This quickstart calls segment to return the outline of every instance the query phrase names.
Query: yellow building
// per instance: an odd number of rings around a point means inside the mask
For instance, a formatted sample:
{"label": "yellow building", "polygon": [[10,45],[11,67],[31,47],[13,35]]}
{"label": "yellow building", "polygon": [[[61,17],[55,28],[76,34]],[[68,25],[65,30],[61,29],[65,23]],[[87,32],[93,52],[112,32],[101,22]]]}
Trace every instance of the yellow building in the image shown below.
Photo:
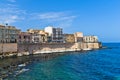
{"label": "yellow building", "polygon": [[64,34],[64,39],[65,43],[75,43],[75,39],[74,34]]}
{"label": "yellow building", "polygon": [[41,35],[41,42],[45,43],[48,42],[48,33],[42,30],[38,33]]}
{"label": "yellow building", "polygon": [[13,26],[8,26],[0,25],[0,43],[17,43],[18,34],[20,33],[20,29],[18,29]]}
{"label": "yellow building", "polygon": [[43,30],[33,29],[28,29],[27,31],[28,33],[32,33],[32,42],[35,43],[44,43],[48,42],[48,33]]}
{"label": "yellow building", "polygon": [[74,34],[75,38],[75,42],[83,42],[83,33],[81,32],[77,32],[75,33]]}

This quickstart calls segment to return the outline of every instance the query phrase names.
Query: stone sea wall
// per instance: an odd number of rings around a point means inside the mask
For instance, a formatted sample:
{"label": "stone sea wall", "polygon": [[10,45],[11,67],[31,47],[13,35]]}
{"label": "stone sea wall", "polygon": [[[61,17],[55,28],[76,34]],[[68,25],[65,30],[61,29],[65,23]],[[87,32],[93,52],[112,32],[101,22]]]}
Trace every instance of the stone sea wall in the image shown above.
{"label": "stone sea wall", "polygon": [[0,43],[0,53],[5,52],[17,52],[17,43]]}
{"label": "stone sea wall", "polygon": [[17,50],[18,47],[16,46],[18,46],[17,43],[0,43],[0,57],[5,56],[5,57],[10,56],[16,55],[17,53],[18,48]]}
{"label": "stone sea wall", "polygon": [[99,49],[100,47],[100,43],[41,43],[37,44],[39,43],[34,44],[36,43],[32,44],[34,43],[29,44],[25,43],[24,44],[10,43],[3,43],[5,44],[0,44],[0,57],[15,56],[13,55],[17,56],[28,55],[33,54],[48,53],[62,52],[77,51],[86,50]]}
{"label": "stone sea wall", "polygon": [[18,51],[19,55],[20,53],[28,55],[26,54],[33,54],[46,53],[59,52],[63,52],[61,51],[65,52],[64,51],[69,49],[70,50],[76,49],[75,48],[76,45],[73,43],[66,44],[62,43],[43,43],[41,44],[19,44],[18,47]]}
{"label": "stone sea wall", "polygon": [[100,48],[100,44],[98,43],[43,43],[41,44],[18,44],[18,56],[26,55],[33,54],[48,53],[62,52],[77,51],[86,50],[99,49]]}

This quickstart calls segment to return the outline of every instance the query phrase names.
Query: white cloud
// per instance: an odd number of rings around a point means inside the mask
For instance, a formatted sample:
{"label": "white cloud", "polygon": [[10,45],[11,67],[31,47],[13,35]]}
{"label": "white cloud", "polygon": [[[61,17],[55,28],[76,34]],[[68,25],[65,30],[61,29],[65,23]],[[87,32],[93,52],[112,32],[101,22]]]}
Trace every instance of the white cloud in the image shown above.
{"label": "white cloud", "polygon": [[44,20],[57,21],[65,20],[72,19],[73,19],[77,16],[72,16],[65,13],[67,12],[50,12],[46,13],[41,13],[36,15],[36,18],[39,19]]}
{"label": "white cloud", "polygon": [[75,15],[71,15],[67,12],[48,12],[46,13],[42,13],[32,14],[32,17],[37,20],[39,20],[43,23],[55,25],[60,27],[64,27],[62,28],[67,27],[71,26],[73,21],[76,17]]}
{"label": "white cloud", "polygon": [[[38,13],[35,12],[29,13],[25,10],[20,9],[18,5],[12,3],[8,3],[4,5],[5,4],[1,3],[0,4],[1,5],[3,6],[0,6],[0,25],[1,23],[3,24],[7,23],[10,24],[10,25],[21,21],[21,23],[25,25],[29,24],[30,26],[33,25],[31,26],[38,25],[44,25],[42,26],[47,25],[53,25],[57,27],[63,27],[61,28],[69,27],[71,26],[73,22],[76,17],[76,16],[72,14],[72,16],[70,12],[54,12]],[[14,2],[17,0],[10,0],[8,1]],[[20,24],[19,26],[21,26]]]}
{"label": "white cloud", "polygon": [[19,18],[19,16],[17,15],[2,15],[4,16],[0,16],[0,23],[4,24],[7,23],[9,24],[14,23],[18,21],[23,19],[24,18]]}
{"label": "white cloud", "polygon": [[61,12],[50,12],[46,13],[43,13],[38,15],[38,18],[41,19],[49,19],[60,18],[58,17],[65,15]]}
{"label": "white cloud", "polygon": [[[17,22],[15,21],[19,18],[18,17],[17,15],[11,15],[7,16],[8,17],[4,16],[2,17],[4,22],[2,23],[12,23]],[[0,18],[1,18],[1,17],[0,16]]]}
{"label": "white cloud", "polygon": [[4,24],[7,23],[9,24],[14,23],[18,21],[23,19],[23,18],[22,14],[23,16],[26,12],[25,11],[18,8],[17,5],[11,4],[7,4],[4,6],[0,7],[0,23]]}

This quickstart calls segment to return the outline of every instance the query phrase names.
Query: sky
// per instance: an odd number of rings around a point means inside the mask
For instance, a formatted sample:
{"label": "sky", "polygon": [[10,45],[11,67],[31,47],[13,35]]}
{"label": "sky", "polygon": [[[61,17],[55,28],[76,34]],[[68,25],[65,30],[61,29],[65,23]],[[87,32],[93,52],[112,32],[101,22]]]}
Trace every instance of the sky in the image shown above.
{"label": "sky", "polygon": [[25,31],[28,29],[43,29],[48,26],[60,27],[63,28],[64,33],[68,33],[83,32],[85,36],[88,35],[94,35],[98,36],[100,42],[120,42],[120,0],[0,0],[0,24],[5,24],[7,23],[12,26],[15,26],[23,31]]}

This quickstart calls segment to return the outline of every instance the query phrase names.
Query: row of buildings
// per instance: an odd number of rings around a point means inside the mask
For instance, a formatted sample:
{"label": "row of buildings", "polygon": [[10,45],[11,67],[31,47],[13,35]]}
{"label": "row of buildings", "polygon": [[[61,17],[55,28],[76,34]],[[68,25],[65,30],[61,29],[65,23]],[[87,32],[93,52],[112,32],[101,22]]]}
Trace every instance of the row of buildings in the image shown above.
{"label": "row of buildings", "polygon": [[67,34],[63,33],[63,29],[61,28],[55,28],[51,26],[45,27],[45,29],[43,30],[33,29],[29,29],[25,32],[23,32],[19,29],[15,28],[17,27],[11,26],[7,26],[9,25],[3,26],[5,25],[0,25],[0,43],[71,43],[80,42],[91,43],[98,42],[98,40],[97,36],[83,36],[83,33],[81,32],[77,32],[73,34]]}

